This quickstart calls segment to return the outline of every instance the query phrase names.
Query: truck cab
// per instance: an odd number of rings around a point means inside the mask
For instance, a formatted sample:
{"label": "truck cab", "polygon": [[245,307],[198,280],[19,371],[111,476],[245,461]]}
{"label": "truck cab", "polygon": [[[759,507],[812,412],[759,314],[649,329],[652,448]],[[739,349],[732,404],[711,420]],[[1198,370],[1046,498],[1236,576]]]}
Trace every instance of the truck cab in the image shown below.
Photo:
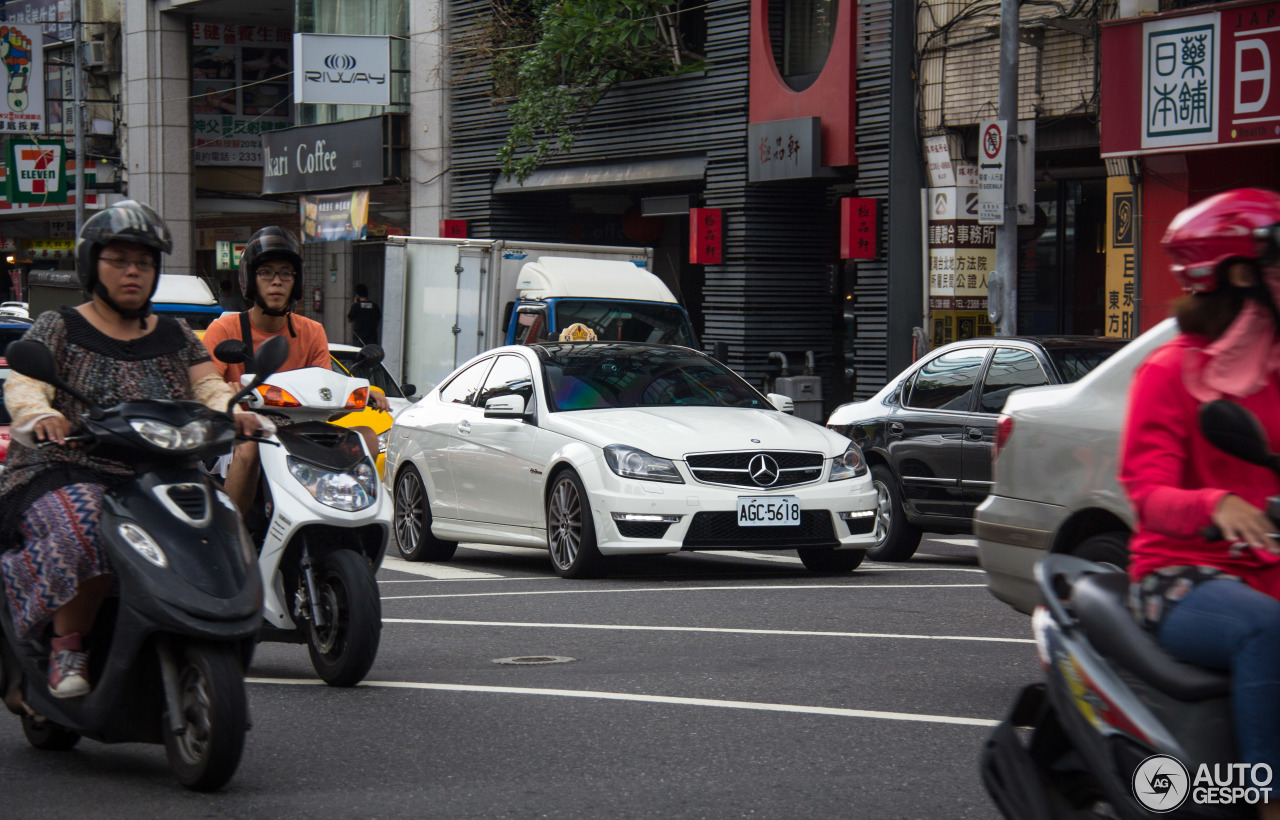
{"label": "truck cab", "polygon": [[506,344],[529,344],[556,340],[563,329],[575,324],[582,324],[592,329],[600,340],[671,344],[696,348],[696,339],[687,313],[664,283],[655,275],[630,262],[548,256],[526,264],[521,268],[517,283],[518,299],[509,305],[504,319]]}

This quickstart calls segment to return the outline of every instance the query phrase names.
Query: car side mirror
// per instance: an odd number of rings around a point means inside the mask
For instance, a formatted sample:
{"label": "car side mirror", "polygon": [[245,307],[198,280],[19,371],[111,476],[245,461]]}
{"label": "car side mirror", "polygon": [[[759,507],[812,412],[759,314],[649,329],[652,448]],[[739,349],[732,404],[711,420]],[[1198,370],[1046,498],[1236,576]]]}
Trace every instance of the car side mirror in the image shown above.
{"label": "car side mirror", "polygon": [[359,352],[357,361],[354,366],[369,365],[376,365],[383,361],[385,354],[383,349],[380,345],[374,344],[364,345]]}
{"label": "car side mirror", "polygon": [[244,364],[250,360],[250,351],[243,341],[238,339],[228,339],[221,342],[215,347],[214,356],[220,361],[227,364]]}
{"label": "car side mirror", "polygon": [[401,384],[400,387],[402,394],[406,397],[412,397],[417,395],[417,389],[415,384]]}
{"label": "car side mirror", "polygon": [[526,415],[526,404],[523,396],[511,394],[509,395],[490,398],[485,403],[483,416],[487,419],[523,419]]}
{"label": "car side mirror", "polygon": [[794,402],[790,397],[776,393],[769,393],[766,397],[774,407],[782,413],[794,415]]}

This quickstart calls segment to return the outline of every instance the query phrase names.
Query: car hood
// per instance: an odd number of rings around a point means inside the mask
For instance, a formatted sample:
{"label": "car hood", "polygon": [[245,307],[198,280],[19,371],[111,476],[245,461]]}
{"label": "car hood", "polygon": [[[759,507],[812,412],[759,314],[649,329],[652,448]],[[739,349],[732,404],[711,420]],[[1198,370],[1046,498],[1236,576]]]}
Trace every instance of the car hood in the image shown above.
{"label": "car hood", "polygon": [[873,400],[868,400],[839,406],[831,415],[826,424],[834,426],[844,426],[849,424],[883,416],[886,412],[883,403]]}
{"label": "car hood", "polygon": [[775,411],[743,408],[693,407],[688,406],[564,411],[550,414],[546,428],[602,448],[612,444],[626,444],[664,458],[682,459],[685,453],[727,450],[771,449],[820,451],[829,457],[843,453],[849,444],[848,440],[814,423]]}

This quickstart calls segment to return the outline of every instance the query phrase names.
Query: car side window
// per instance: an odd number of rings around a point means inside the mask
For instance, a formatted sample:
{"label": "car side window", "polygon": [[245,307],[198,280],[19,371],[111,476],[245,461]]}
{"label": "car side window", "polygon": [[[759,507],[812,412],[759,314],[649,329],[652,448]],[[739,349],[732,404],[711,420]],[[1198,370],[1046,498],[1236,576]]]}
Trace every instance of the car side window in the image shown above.
{"label": "car side window", "polygon": [[483,379],[493,361],[492,359],[486,359],[472,365],[464,370],[451,380],[440,392],[441,402],[457,404],[473,404]]}
{"label": "car side window", "polygon": [[1051,383],[1035,354],[1028,350],[1009,348],[997,348],[985,377],[980,399],[979,411],[987,413],[1000,413],[1009,394],[1017,389],[1047,385]]}
{"label": "car side window", "polygon": [[515,355],[506,355],[498,357],[481,390],[477,404],[482,408],[489,399],[510,395],[518,395],[524,398],[527,407],[532,401],[532,373],[527,363],[522,357]]}
{"label": "car side window", "polygon": [[987,353],[987,348],[968,348],[948,352],[926,363],[918,372],[912,385],[909,400],[905,403],[912,408],[963,411],[969,411],[977,377]]}

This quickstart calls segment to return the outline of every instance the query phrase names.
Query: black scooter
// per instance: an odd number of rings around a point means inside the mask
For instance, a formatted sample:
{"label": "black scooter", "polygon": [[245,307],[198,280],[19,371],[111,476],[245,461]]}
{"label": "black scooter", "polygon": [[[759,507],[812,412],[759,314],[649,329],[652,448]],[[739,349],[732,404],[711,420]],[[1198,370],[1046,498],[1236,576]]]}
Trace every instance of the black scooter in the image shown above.
{"label": "black scooter", "polygon": [[[1252,771],[1225,768],[1238,763],[1231,710],[1229,674],[1180,662],[1162,650],[1152,635],[1137,625],[1127,607],[1128,575],[1112,565],[1092,563],[1069,555],[1050,555],[1036,565],[1036,580],[1042,601],[1031,622],[1046,681],[1023,689],[1008,719],[999,725],[984,746],[981,763],[983,783],[1002,814],[1012,820],[1060,820],[1064,818],[1118,818],[1147,820],[1159,814],[1181,818],[1253,818],[1264,787],[1273,786],[1269,799],[1280,802],[1280,781],[1258,785]],[[1270,452],[1256,417],[1236,404],[1217,400],[1201,406],[1200,427],[1209,441],[1229,454],[1280,473],[1280,458]],[[1280,523],[1280,496],[1269,499],[1267,514]],[[1202,533],[1209,540],[1222,540],[1215,526]],[[1026,743],[1017,732],[1019,728],[1032,730]]]}
{"label": "black scooter", "polygon": [[[223,786],[236,771],[249,721],[244,681],[261,618],[263,594],[252,546],[233,502],[200,468],[201,457],[229,452],[237,436],[233,418],[192,401],[137,401],[102,410],[78,394],[59,377],[50,349],[36,342],[16,341],[5,352],[12,370],[69,392],[92,408],[83,418],[86,432],[70,439],[136,465],[136,477],[109,488],[103,499],[101,539],[118,580],[119,596],[106,601],[87,640],[92,688],[84,697],[56,699],[46,686],[50,646],[48,635],[32,641],[18,641],[7,607],[0,603],[0,691],[10,709],[21,716],[24,733],[34,747],[49,750],[70,750],[82,736],[103,742],[164,743],[172,772],[186,788],[210,792]],[[258,379],[238,395],[237,401],[281,365],[289,353],[286,339],[265,342],[254,363]]]}

